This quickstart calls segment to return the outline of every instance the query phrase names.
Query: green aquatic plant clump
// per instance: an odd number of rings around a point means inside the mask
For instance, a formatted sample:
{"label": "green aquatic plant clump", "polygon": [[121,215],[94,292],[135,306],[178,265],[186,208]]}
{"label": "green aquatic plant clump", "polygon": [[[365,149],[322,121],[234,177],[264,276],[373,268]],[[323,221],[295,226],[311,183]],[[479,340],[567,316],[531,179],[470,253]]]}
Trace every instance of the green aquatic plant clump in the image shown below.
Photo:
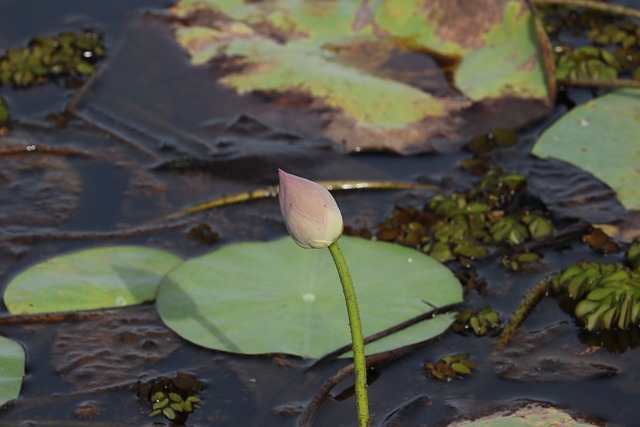
{"label": "green aquatic plant clump", "polygon": [[489,305],[486,305],[482,308],[476,309],[470,308],[470,307],[459,312],[457,316],[456,321],[452,324],[451,329],[456,332],[461,333],[470,329],[478,336],[485,336],[489,331],[496,330],[500,327],[500,318],[498,312],[494,311]]}
{"label": "green aquatic plant clump", "polygon": [[8,49],[0,59],[0,83],[6,85],[11,84],[17,87],[23,87],[45,83],[62,76],[81,76],[93,74],[95,70],[95,64],[105,56],[105,48],[101,36],[92,32],[73,33],[69,32],[50,37],[37,37],[31,40],[27,47],[20,49]]}
{"label": "green aquatic plant clump", "polygon": [[626,259],[630,266],[635,272],[640,273],[640,240],[635,239],[630,245],[626,253]]}
{"label": "green aquatic plant clump", "polygon": [[163,377],[152,380],[142,385],[138,394],[141,399],[150,403],[152,409],[148,416],[153,417],[158,415],[162,415],[174,425],[184,425],[190,414],[200,407],[202,400],[197,394],[204,389],[204,385],[194,376],[183,372],[177,372],[176,377]]}
{"label": "green aquatic plant clump", "polygon": [[630,268],[620,263],[608,264],[586,261],[579,262],[565,269],[551,279],[551,288],[557,293],[566,293],[577,302],[574,311],[575,316],[583,323],[585,328],[590,331],[610,330],[615,328],[624,329],[640,325],[640,272],[637,268],[637,259],[633,255],[638,249],[638,243],[634,241],[633,251],[628,252],[628,261],[634,267]]}
{"label": "green aquatic plant clump", "polygon": [[471,374],[473,369],[477,369],[477,365],[469,359],[469,355],[465,354],[453,354],[455,355],[446,356],[434,363],[430,362],[425,363],[425,367],[427,376],[441,380],[450,381],[457,378],[461,379]]}
{"label": "green aquatic plant clump", "polygon": [[489,247],[502,245],[515,246],[529,240],[543,237],[554,231],[554,225],[543,213],[526,209],[523,204],[526,194],[526,178],[518,174],[502,174],[498,168],[489,171],[475,188],[465,192],[454,192],[448,195],[439,194],[433,197],[423,210],[409,207],[398,207],[383,221],[379,224],[376,236],[379,240],[394,242],[422,250],[442,263],[456,259],[476,259],[489,255]]}
{"label": "green aquatic plant clump", "polygon": [[561,79],[614,79],[618,78],[618,71],[619,65],[614,55],[604,48],[593,46],[585,46],[574,50],[570,46],[554,46],[554,54],[556,69],[556,78]]}

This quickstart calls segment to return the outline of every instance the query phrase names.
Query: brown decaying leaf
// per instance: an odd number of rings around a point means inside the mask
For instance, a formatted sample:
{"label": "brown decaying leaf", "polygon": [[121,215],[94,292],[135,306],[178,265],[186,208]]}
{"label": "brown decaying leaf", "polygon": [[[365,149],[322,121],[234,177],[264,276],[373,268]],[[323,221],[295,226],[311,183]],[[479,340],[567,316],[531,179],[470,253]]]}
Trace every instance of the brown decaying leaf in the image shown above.
{"label": "brown decaying leaf", "polygon": [[630,210],[625,212],[621,220],[608,224],[602,224],[594,225],[608,235],[621,241],[629,243],[635,239],[640,239],[640,211],[636,210]]}
{"label": "brown decaying leaf", "polygon": [[603,251],[605,253],[614,254],[619,252],[619,247],[603,230],[596,228],[589,233],[583,236],[584,241],[588,243],[590,247]]}

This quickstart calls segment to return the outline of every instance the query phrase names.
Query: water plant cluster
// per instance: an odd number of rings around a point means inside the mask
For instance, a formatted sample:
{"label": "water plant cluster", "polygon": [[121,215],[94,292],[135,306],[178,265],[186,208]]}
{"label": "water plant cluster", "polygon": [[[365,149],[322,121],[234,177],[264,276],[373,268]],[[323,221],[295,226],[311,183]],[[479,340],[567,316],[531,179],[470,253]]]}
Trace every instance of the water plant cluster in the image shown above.
{"label": "water plant cluster", "polygon": [[477,368],[476,364],[470,360],[468,354],[453,354],[455,355],[445,356],[434,363],[430,362],[425,363],[425,368],[427,372],[427,376],[441,380],[450,381],[456,378],[462,378],[471,374],[473,370]]}
{"label": "water plant cluster", "polygon": [[556,68],[556,78],[569,80],[586,79],[617,79],[619,75],[626,74],[633,79],[640,80],[640,26],[635,22],[625,19],[616,19],[611,16],[587,10],[578,10],[555,6],[543,6],[538,8],[543,17],[545,30],[555,40],[561,38],[561,31],[567,31],[573,35],[583,34],[591,40],[594,45],[578,47],[558,41],[554,41],[554,56]]}
{"label": "water plant cluster", "polygon": [[500,326],[500,321],[499,314],[488,305],[485,305],[484,307],[476,309],[470,307],[460,311],[457,316],[456,321],[452,324],[451,329],[456,332],[460,333],[470,329],[478,336],[483,336],[492,331],[496,331]]}
{"label": "water plant cluster", "polygon": [[603,47],[591,46],[585,46],[575,49],[568,45],[556,45],[554,48],[554,55],[556,70],[556,78],[561,79],[617,79],[619,64],[613,54]]}
{"label": "water plant cluster", "polygon": [[452,193],[448,195],[438,194],[433,197],[422,210],[411,207],[396,207],[387,218],[378,225],[376,236],[379,240],[394,242],[419,249],[442,262],[458,259],[476,259],[489,255],[491,246],[501,245],[516,246],[529,240],[544,237],[554,231],[554,226],[543,212],[528,209],[525,205],[526,197],[526,178],[519,174],[503,174],[500,169],[493,169],[486,173],[478,185],[468,191]]}
{"label": "water plant cluster", "polygon": [[575,316],[582,322],[587,330],[592,331],[610,330],[615,328],[624,329],[640,324],[640,241],[635,240],[627,253],[628,266],[618,263],[603,263],[587,261],[581,261],[563,270],[552,278],[550,282],[552,289],[558,293],[567,293],[576,303],[574,311]]}
{"label": "water plant cluster", "polygon": [[95,63],[105,55],[105,48],[101,37],[93,32],[69,32],[50,37],[34,37],[26,48],[7,50],[0,59],[0,83],[6,85],[11,84],[17,87],[23,87],[45,83],[60,77],[89,75],[95,73]]}
{"label": "water plant cluster", "polygon": [[600,28],[594,28],[588,33],[588,37],[592,39],[597,44],[602,45],[606,45],[610,44],[614,45],[618,45],[625,49],[633,46],[637,46],[640,41],[640,26],[634,22],[624,21],[617,25],[610,24]]}
{"label": "water plant cluster", "polygon": [[188,415],[198,408],[201,400],[197,393],[203,390],[204,386],[195,376],[182,372],[178,372],[175,378],[162,377],[151,381],[143,385],[139,392],[139,397],[151,403],[153,409],[147,416],[152,417],[162,415],[173,423],[178,425],[182,425],[186,422]]}

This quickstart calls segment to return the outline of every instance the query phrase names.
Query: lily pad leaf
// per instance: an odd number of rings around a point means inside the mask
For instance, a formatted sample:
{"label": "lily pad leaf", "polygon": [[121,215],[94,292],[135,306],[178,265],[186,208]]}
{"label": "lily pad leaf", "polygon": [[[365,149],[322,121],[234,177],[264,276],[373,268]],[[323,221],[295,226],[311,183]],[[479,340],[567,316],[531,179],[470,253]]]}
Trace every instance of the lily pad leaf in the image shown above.
{"label": "lily pad leaf", "polygon": [[[156,302],[160,316],[167,326],[189,341],[205,347],[225,351],[249,354],[282,353],[318,358],[351,341],[345,303],[339,279],[328,250],[302,250],[288,236],[274,241],[233,244],[184,263],[168,274],[159,287]],[[462,301],[462,287],[450,270],[431,258],[417,251],[397,245],[344,236],[339,240],[352,274],[358,298],[365,336],[378,332],[430,310],[432,304],[437,307]],[[453,316],[438,316],[369,345],[366,350],[370,354],[426,340],[442,333],[454,320]]]}
{"label": "lily pad leaf", "polygon": [[23,378],[25,374],[25,363],[26,357],[23,347],[18,343],[5,337],[0,336],[0,406],[8,401],[17,398],[19,395]]}
{"label": "lily pad leaf", "polygon": [[543,133],[533,148],[533,154],[543,158],[550,157],[564,161],[589,172],[612,188],[625,208],[629,209],[640,210],[640,188],[638,184],[640,177],[640,145],[637,138],[640,133],[640,89],[626,89],[612,92],[581,105],[568,112]]}
{"label": "lily pad leaf", "polygon": [[559,409],[551,407],[547,407],[535,404],[521,408],[510,414],[505,414],[505,411],[501,411],[497,414],[491,415],[472,421],[461,421],[451,424],[447,427],[527,427],[548,426],[585,427],[592,427],[596,425],[578,421],[565,412]]}
{"label": "lily pad leaf", "polygon": [[547,113],[551,105],[554,81],[549,81],[543,53],[548,46],[546,37],[537,32],[532,12],[525,0],[481,0],[469,5],[458,5],[446,0],[428,2],[428,7],[420,0],[363,2],[351,0],[327,0],[320,2],[301,2],[294,0],[243,1],[181,0],[172,10],[179,20],[174,24],[176,39],[189,53],[193,64],[199,65],[215,59],[219,82],[241,95],[256,93],[283,100],[279,104],[300,105],[287,100],[305,98],[310,111],[320,113],[323,119],[322,134],[354,151],[386,149],[404,153],[458,147],[470,137],[495,129],[520,126]]}
{"label": "lily pad leaf", "polygon": [[54,257],[33,266],[15,276],[9,283],[4,294],[5,305],[12,314],[50,313],[127,306],[153,300],[159,283],[164,275],[182,261],[180,257],[161,250],[136,246],[112,246],[114,247],[93,248]]}

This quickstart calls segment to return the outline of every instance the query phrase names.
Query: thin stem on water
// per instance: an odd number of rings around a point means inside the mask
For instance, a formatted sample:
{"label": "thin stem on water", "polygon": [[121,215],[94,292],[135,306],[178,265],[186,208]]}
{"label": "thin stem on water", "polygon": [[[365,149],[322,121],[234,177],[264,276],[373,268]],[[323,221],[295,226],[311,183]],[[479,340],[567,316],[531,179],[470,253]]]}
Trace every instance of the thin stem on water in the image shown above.
{"label": "thin stem on water", "polygon": [[328,247],[337,269],[341,281],[346,303],[352,340],[352,348],[354,359],[355,383],[355,390],[357,410],[358,427],[366,427],[369,425],[369,413],[366,377],[366,365],[363,334],[357,300],[353,282],[344,257],[337,240]]}

